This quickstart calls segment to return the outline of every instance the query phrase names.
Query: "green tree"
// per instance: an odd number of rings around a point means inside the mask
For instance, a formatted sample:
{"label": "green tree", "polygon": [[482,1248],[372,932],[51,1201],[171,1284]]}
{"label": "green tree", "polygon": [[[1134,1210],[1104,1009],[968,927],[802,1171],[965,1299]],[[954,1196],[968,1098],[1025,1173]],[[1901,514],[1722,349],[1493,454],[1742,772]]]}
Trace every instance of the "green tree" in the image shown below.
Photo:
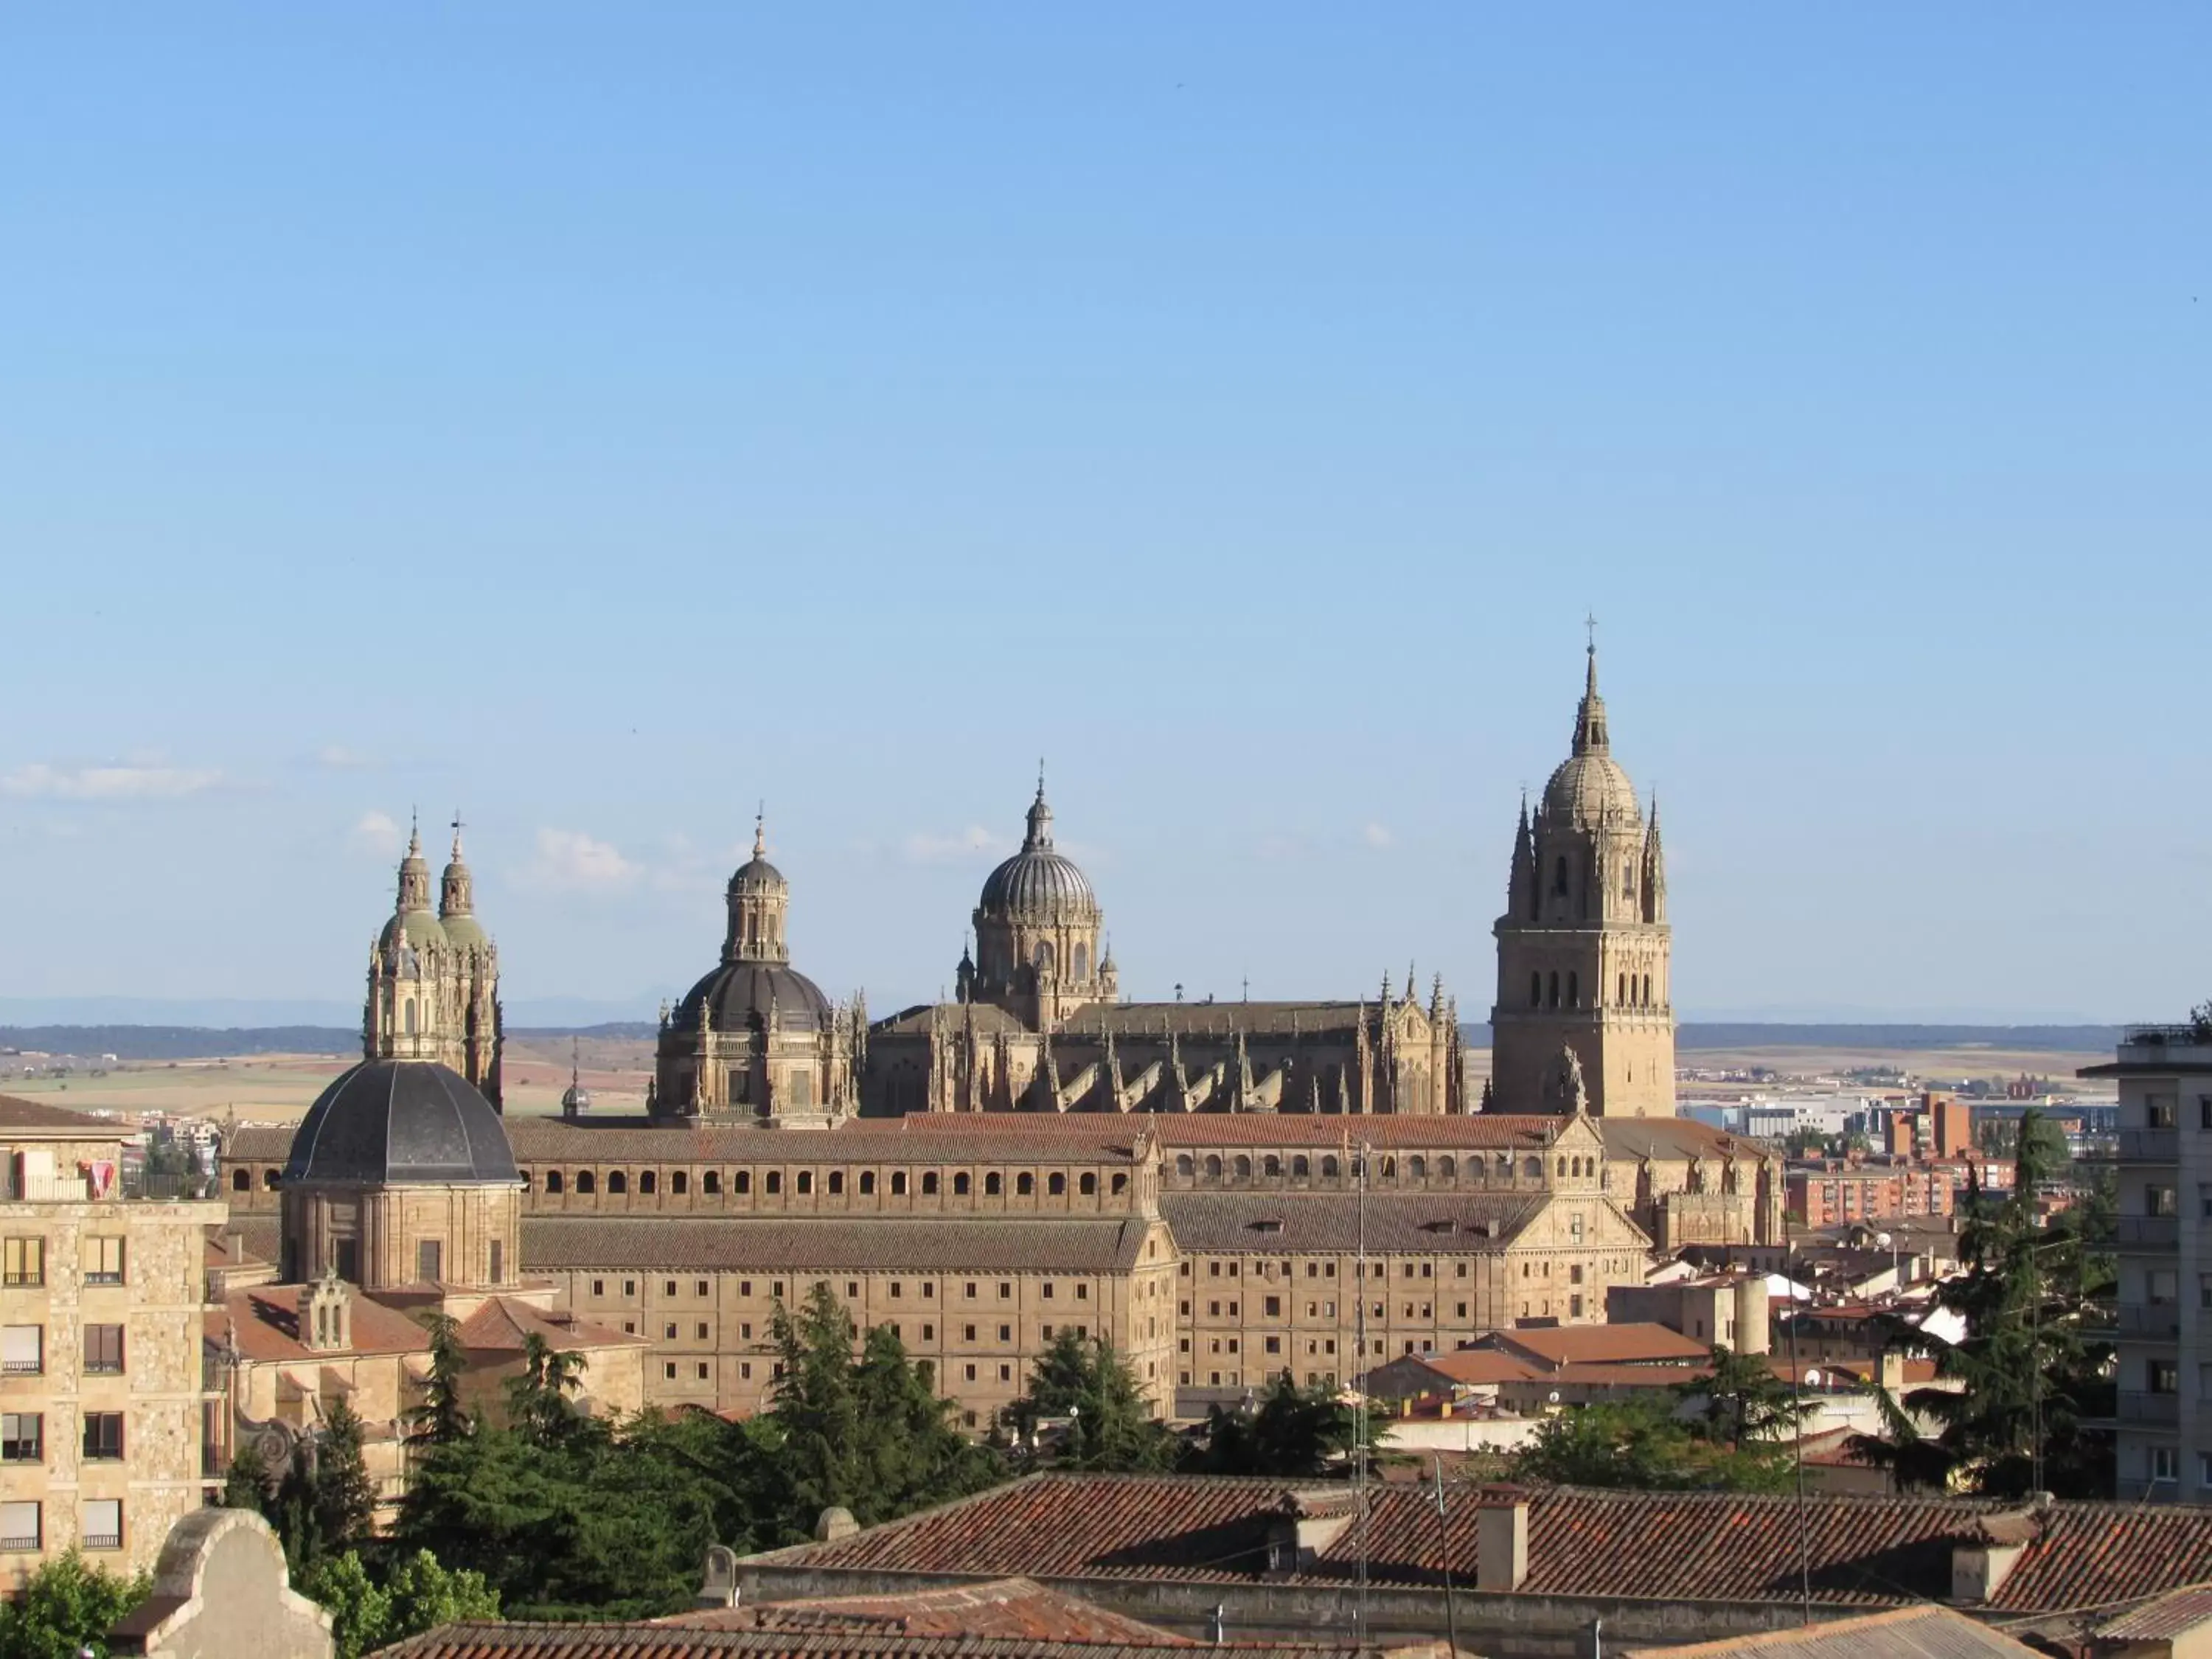
{"label": "green tree", "polygon": [[1785,1439],[1813,1407],[1776,1374],[1765,1355],[1739,1352],[1717,1343],[1711,1351],[1708,1376],[1676,1386],[1676,1397],[1701,1407],[1692,1431],[1706,1440],[1741,1450],[1747,1445]]}
{"label": "green tree", "polygon": [[379,1584],[356,1551],[325,1558],[310,1569],[299,1588],[332,1613],[337,1659],[352,1659],[444,1624],[467,1620],[490,1620],[499,1617],[500,1598],[477,1572],[449,1572],[427,1551],[417,1551],[396,1562],[386,1583]]}
{"label": "green tree", "polygon": [[40,1566],[13,1601],[0,1601],[0,1659],[76,1659],[85,1651],[106,1659],[107,1632],[151,1590],[150,1574],[127,1580],[88,1563],[75,1547]]}
{"label": "green tree", "polygon": [[1742,1449],[1698,1436],[1675,1415],[1676,1399],[1667,1394],[1634,1395],[1624,1400],[1559,1412],[1547,1419],[1534,1439],[1512,1456],[1510,1468],[1515,1480],[1564,1485],[1652,1490],[1705,1490],[1779,1492],[1787,1488],[1792,1474],[1790,1461],[1775,1446],[1755,1446]]}
{"label": "green tree", "polygon": [[334,1555],[364,1544],[373,1535],[376,1500],[375,1486],[365,1467],[362,1423],[348,1402],[341,1398],[330,1407],[315,1449],[313,1477],[316,1532],[320,1548]]}
{"label": "green tree", "polygon": [[391,1642],[391,1597],[374,1583],[358,1553],[349,1551],[337,1556],[327,1556],[312,1565],[300,1578],[295,1588],[331,1613],[333,1640],[337,1659],[356,1659]]}
{"label": "green tree", "polygon": [[524,1370],[507,1382],[510,1425],[541,1445],[554,1446],[571,1437],[586,1419],[569,1397],[581,1389],[584,1358],[580,1352],[552,1350],[540,1334],[532,1331],[524,1337]]}
{"label": "green tree", "polygon": [[227,1473],[221,1500],[222,1507],[267,1512],[274,1490],[266,1462],[257,1444],[250,1440],[238,1448]]}
{"label": "green tree", "polygon": [[473,1425],[461,1401],[461,1382],[465,1369],[465,1356],[458,1337],[459,1324],[451,1316],[434,1310],[424,1320],[430,1338],[430,1364],[421,1400],[404,1414],[409,1426],[408,1443],[411,1449],[445,1444],[465,1438]]}
{"label": "green tree", "polygon": [[1277,1376],[1256,1407],[1248,1402],[1231,1410],[1211,1407],[1201,1445],[1184,1459],[1185,1467],[1195,1473],[1297,1477],[1319,1476],[1352,1455],[1358,1443],[1358,1417],[1329,1384],[1302,1389],[1287,1371]]}
{"label": "green tree", "polygon": [[1960,1231],[1964,1270],[1938,1288],[1937,1304],[1961,1316],[1966,1333],[1957,1343],[1893,1320],[1888,1333],[1894,1349],[1931,1357],[1946,1387],[1916,1389],[1899,1401],[1885,1398],[1886,1436],[1856,1441],[1858,1454],[1914,1485],[2015,1497],[2040,1487],[2063,1497],[2110,1497],[2113,1476],[2111,1437],[2090,1423],[2114,1413],[2109,1345],[2098,1339],[2088,1320],[2096,1301],[2112,1289],[2111,1259],[2095,1232],[2109,1218],[2094,1199],[2043,1222],[2038,1198],[2059,1180],[2065,1154],[2057,1127],[2032,1108],[2018,1121],[2014,1189],[1994,1202],[1971,1183]]}
{"label": "green tree", "polygon": [[1093,1471],[1148,1471],[1171,1468],[1179,1452],[1175,1435],[1155,1418],[1133,1370],[1109,1342],[1063,1330],[1035,1364],[1027,1390],[1010,1413],[1023,1443],[1035,1453],[1040,1425],[1046,1419],[1066,1419],[1067,1426],[1049,1461],[1058,1467]]}

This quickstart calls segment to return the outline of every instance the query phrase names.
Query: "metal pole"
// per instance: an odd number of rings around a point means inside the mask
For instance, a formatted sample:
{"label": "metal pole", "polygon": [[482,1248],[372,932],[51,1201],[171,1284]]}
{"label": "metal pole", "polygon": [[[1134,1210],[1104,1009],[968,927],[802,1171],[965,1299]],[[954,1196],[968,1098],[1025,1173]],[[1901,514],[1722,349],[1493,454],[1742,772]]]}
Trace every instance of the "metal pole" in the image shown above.
{"label": "metal pole", "polygon": [[1795,1281],[1790,1276],[1790,1257],[1795,1250],[1785,1193],[1784,1218],[1785,1297],[1790,1304],[1789,1328],[1789,1362],[1790,1366],[1793,1408],[1792,1434],[1795,1450],[1795,1481],[1802,1623],[1808,1627],[1813,1623],[1810,1603],[1808,1544],[1805,1509],[1806,1495],[1803,1457],[1803,1408],[1802,1398],[1802,1371],[1799,1363],[1797,1339],[1799,1319],[1795,1297]]}
{"label": "metal pole", "polygon": [[1440,1455],[1434,1457],[1435,1498],[1438,1523],[1438,1535],[1449,1643],[1453,1659],[1457,1659],[1459,1645],[1450,1563],[1445,1485]]}
{"label": "metal pole", "polygon": [[1370,1419],[1368,1393],[1364,1374],[1369,1364],[1366,1334],[1367,1270],[1365,1233],[1365,1202],[1369,1146],[1363,1139],[1356,1158],[1356,1285],[1355,1329],[1359,1365],[1353,1372],[1356,1401],[1355,1484],[1358,1635],[1363,1645],[1367,1638],[1369,1615],[1368,1498]]}

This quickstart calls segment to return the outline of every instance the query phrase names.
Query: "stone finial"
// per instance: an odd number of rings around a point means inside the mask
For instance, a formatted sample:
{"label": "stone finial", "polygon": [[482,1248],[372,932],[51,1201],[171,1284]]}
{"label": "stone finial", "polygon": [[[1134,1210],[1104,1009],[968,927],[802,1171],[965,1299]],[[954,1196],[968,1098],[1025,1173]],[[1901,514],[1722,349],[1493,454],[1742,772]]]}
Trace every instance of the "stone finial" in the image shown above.
{"label": "stone finial", "polygon": [[719,1543],[710,1546],[705,1553],[701,1588],[693,1605],[699,1608],[734,1608],[739,1604],[740,1589],[737,1576],[738,1556],[732,1549]]}
{"label": "stone finial", "polygon": [[842,1506],[832,1506],[823,1510],[818,1517],[814,1532],[816,1540],[821,1542],[835,1542],[853,1536],[860,1529],[849,1510]]}

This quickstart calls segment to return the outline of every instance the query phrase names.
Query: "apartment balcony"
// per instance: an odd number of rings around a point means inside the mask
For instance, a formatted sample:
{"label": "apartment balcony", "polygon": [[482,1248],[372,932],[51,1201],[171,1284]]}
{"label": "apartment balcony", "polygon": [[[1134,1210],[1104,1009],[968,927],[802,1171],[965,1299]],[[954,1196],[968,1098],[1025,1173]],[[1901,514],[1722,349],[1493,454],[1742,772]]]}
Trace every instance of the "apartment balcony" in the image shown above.
{"label": "apartment balcony", "polygon": [[95,1191],[90,1177],[79,1175],[26,1175],[16,1172],[6,1159],[0,1159],[0,1202],[49,1202],[76,1204],[120,1201],[198,1201],[220,1197],[215,1176],[161,1172],[127,1175],[118,1172],[103,1191]]}
{"label": "apartment balcony", "polygon": [[2117,1161],[2122,1164],[2174,1164],[2179,1160],[2179,1138],[2177,1127],[2157,1127],[2121,1128],[2118,1136]]}
{"label": "apartment balcony", "polygon": [[2116,1308],[2111,1331],[2122,1337],[2172,1341],[2179,1336],[2180,1311],[2177,1304],[2168,1302],[2155,1304],[2125,1304]]}
{"label": "apartment balcony", "polygon": [[2179,1396],[2175,1394],[2122,1389],[2117,1394],[2118,1419],[2124,1423],[2172,1425],[2178,1424]]}
{"label": "apartment balcony", "polygon": [[2115,1219],[2115,1243],[2123,1248],[2172,1250],[2178,1246],[2179,1222],[2179,1216],[2123,1216]]}

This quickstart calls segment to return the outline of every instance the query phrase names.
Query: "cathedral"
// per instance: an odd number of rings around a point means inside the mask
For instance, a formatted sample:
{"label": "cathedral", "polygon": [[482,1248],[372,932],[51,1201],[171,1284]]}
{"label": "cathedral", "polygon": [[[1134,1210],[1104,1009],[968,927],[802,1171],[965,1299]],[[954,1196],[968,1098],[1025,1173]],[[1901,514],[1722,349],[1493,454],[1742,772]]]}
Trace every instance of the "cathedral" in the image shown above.
{"label": "cathedral", "polygon": [[501,1100],[501,1024],[496,948],[474,915],[471,877],[463,856],[459,814],[455,815],[450,861],[442,872],[437,908],[432,909],[428,870],[416,827],[399,866],[396,908],[372,946],[363,1025],[363,1060],[430,1060],[459,1073],[497,1109]]}

